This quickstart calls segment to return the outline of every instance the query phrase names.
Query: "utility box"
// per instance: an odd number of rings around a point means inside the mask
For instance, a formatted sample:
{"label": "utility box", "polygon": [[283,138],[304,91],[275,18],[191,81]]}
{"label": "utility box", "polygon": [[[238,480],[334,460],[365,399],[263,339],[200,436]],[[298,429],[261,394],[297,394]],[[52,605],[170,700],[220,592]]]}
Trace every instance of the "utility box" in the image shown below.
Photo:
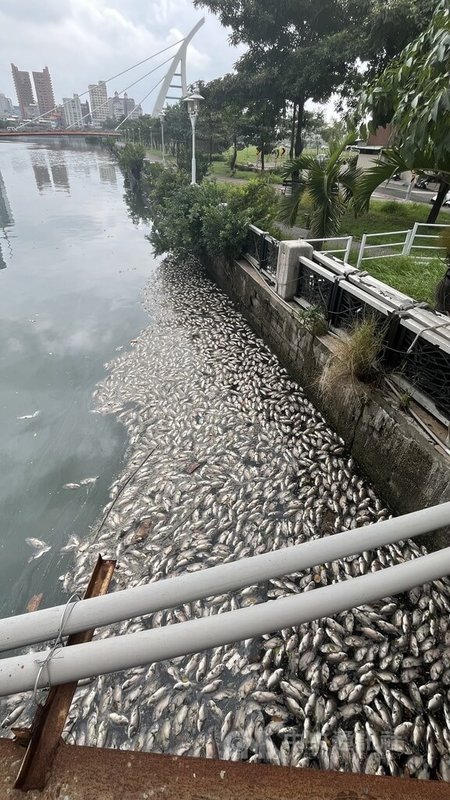
{"label": "utility box", "polygon": [[313,252],[313,246],[309,244],[303,239],[298,240],[280,241],[279,248],[277,266],[277,292],[284,300],[290,300],[295,296],[296,292],[299,273],[299,260],[300,256],[305,256],[312,260]]}

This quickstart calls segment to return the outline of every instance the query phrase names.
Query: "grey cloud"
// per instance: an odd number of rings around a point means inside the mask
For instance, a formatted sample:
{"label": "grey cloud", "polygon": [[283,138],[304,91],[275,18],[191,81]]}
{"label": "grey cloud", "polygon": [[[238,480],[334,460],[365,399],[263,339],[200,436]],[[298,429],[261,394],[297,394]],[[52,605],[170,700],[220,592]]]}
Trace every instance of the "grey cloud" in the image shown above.
{"label": "grey cloud", "polygon": [[33,0],[2,0],[1,5],[1,10],[2,14],[15,20],[33,20],[37,22],[56,21],[62,20],[71,13],[71,3],[66,0],[39,0],[39,2],[33,2]]}
{"label": "grey cloud", "polygon": [[[0,92],[6,92],[16,103],[10,68],[11,60],[23,69],[40,69],[47,63],[51,72],[57,101],[74,92],[82,93],[89,83],[108,77],[169,44],[188,32],[200,18],[201,12],[194,8],[190,0],[113,0],[78,0],[71,2],[59,0],[43,0],[39,3],[22,0],[2,0],[0,7]],[[231,70],[241,51],[228,46],[228,35],[213,15],[207,15],[205,25],[198,33],[188,57],[188,80],[210,80]],[[108,91],[122,90],[146,70],[144,66],[111,83]],[[163,69],[129,92],[139,101],[163,73]],[[144,110],[151,111],[153,97],[149,97]],[[168,57],[169,53],[155,60],[155,65]]]}

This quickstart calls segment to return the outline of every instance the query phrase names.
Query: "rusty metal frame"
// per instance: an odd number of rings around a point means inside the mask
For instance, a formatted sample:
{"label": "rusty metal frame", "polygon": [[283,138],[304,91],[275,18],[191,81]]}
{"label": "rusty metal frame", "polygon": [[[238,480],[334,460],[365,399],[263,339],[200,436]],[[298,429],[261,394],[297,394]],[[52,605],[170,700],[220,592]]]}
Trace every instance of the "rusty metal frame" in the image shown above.
{"label": "rusty metal frame", "polygon": [[[18,773],[14,787],[24,791],[44,788],[56,754],[67,717],[78,683],[78,681],[51,688],[43,706],[38,706],[31,728],[27,731],[23,729],[14,730],[17,739],[28,746]],[[83,599],[107,594],[116,563],[114,560],[106,560],[99,556]],[[95,629],[70,635],[65,646],[70,646],[90,642],[94,636]]]}

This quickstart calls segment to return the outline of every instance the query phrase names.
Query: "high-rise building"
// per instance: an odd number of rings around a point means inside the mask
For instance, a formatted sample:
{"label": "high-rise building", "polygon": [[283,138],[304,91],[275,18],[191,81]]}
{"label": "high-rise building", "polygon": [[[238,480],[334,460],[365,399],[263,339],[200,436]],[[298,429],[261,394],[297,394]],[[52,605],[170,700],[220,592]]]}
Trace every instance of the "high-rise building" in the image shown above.
{"label": "high-rise building", "polygon": [[55,108],[55,102],[50,74],[47,66],[46,65],[42,71],[33,71],[33,78],[40,115],[47,114]]}
{"label": "high-rise building", "polygon": [[26,71],[19,70],[17,66],[11,63],[11,68],[19,106],[21,119],[29,118],[31,110],[35,104],[33,92],[29,73]]}
{"label": "high-rise building", "polygon": [[90,109],[88,101],[86,100],[86,101],[81,103],[81,109],[83,121],[84,124],[90,124],[91,122]]}
{"label": "high-rise building", "polygon": [[80,100],[78,95],[74,93],[73,98],[63,98],[64,114],[64,120],[66,128],[83,128],[83,122],[82,118],[83,116]]}
{"label": "high-rise building", "polygon": [[2,93],[0,93],[0,119],[6,119],[13,114],[13,107],[11,99],[7,97]]}
{"label": "high-rise building", "polygon": [[108,118],[108,102],[106,84],[104,81],[99,81],[98,84],[91,84],[88,86],[90,99],[91,114],[92,124],[96,127],[101,127],[102,123]]}
{"label": "high-rise building", "polygon": [[108,99],[108,109],[109,117],[117,121],[124,117],[129,117],[130,119],[134,119],[142,115],[142,111],[141,106],[136,106],[134,99],[129,97],[125,91],[123,98],[119,96],[118,92],[114,92],[114,97]]}
{"label": "high-rise building", "polygon": [[9,117],[13,114],[13,105],[11,99],[6,96],[2,93],[0,93],[0,119],[5,119]]}
{"label": "high-rise building", "polygon": [[117,91],[114,93],[114,97],[108,99],[108,114],[110,118],[117,121],[121,119],[124,115],[124,100],[119,95]]}

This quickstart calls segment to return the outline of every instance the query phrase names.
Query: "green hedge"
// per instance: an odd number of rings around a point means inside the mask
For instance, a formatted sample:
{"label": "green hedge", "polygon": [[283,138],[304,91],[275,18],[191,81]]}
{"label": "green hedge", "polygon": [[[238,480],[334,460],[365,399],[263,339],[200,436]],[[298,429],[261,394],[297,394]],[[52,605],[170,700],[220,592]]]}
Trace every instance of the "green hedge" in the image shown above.
{"label": "green hedge", "polygon": [[164,169],[158,164],[147,165],[142,179],[143,189],[147,198],[149,213],[153,223],[149,238],[157,255],[169,252],[180,255],[193,254],[197,256],[211,255],[222,255],[230,259],[239,255],[247,233],[248,224],[252,223],[265,230],[271,230],[277,211],[277,196],[272,188],[258,180],[250,181],[242,187],[218,184],[212,181],[204,181],[198,185],[191,185],[188,176],[185,172],[173,169]]}

